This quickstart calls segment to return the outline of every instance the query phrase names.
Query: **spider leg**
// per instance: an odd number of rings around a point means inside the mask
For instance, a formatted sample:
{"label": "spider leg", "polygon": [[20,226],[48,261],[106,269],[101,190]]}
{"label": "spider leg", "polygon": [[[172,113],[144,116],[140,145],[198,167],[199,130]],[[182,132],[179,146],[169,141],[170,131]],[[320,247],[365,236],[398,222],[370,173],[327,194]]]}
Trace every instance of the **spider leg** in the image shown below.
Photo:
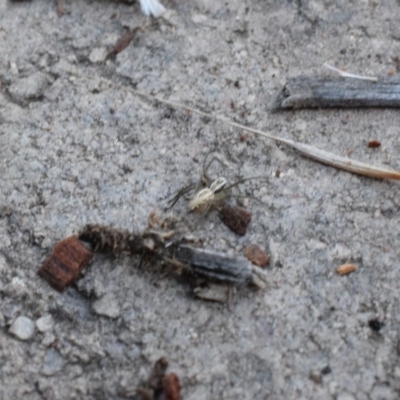
{"label": "spider leg", "polygon": [[196,188],[197,184],[192,183],[192,184],[189,185],[179,190],[177,194],[170,200],[169,201],[170,205],[165,209],[171,209],[177,202],[180,198],[189,192]]}

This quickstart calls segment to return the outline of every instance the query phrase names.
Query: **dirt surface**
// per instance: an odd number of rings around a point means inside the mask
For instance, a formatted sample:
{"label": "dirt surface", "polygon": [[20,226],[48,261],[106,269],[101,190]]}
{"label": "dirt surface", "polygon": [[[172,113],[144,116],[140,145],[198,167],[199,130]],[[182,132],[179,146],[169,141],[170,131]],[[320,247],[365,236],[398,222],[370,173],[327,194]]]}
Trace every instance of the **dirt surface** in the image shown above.
{"label": "dirt surface", "polygon": [[[139,5],[104,1],[63,1],[64,15],[58,16],[56,3],[45,0],[14,2],[0,0],[0,389],[0,399],[109,399],[134,398],[135,388],[147,379],[155,361],[164,355],[181,381],[183,398],[195,400],[224,399],[399,399],[400,309],[399,298],[400,266],[400,184],[360,177],[317,164],[282,146],[198,116],[154,103],[132,94],[132,88],[214,112],[248,125],[362,161],[400,169],[400,113],[395,110],[322,110],[273,113],[268,111],[276,95],[289,77],[332,73],[320,67],[325,62],[368,76],[400,72],[400,5],[398,1],[230,0],[170,0],[163,3],[169,10],[163,19],[151,25],[141,13]],[[158,265],[139,264],[139,259],[96,256],[82,280],[59,295],[35,274],[56,242],[79,231],[86,223],[100,223],[137,231],[145,229],[148,215],[154,210],[163,215],[167,202],[179,189],[200,176],[205,155],[214,151],[224,163],[214,163],[209,174],[225,176],[231,183],[239,177],[264,175],[265,179],[246,182],[239,190],[248,197],[253,218],[246,235],[240,238],[222,225],[215,213],[205,218],[186,214],[188,204],[182,198],[171,212],[185,216],[206,247],[237,254],[253,243],[271,253],[269,289],[262,292],[240,287],[229,306],[195,299],[188,284],[168,274]],[[107,54],[128,29],[146,25],[124,51],[106,61]],[[358,271],[339,277],[337,266],[356,262]],[[368,149],[369,140],[380,140],[382,147]]]}

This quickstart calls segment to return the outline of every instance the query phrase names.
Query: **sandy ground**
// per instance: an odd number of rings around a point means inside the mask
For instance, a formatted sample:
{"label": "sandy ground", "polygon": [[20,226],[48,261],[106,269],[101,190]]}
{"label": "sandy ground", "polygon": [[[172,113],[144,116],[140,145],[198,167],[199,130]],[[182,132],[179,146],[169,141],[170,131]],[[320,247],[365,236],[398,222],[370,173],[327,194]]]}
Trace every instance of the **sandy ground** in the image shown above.
{"label": "sandy ground", "polygon": [[[270,104],[287,79],[299,75],[332,74],[320,66],[325,62],[362,74],[383,75],[400,72],[400,2],[393,0],[334,1],[295,0],[165,1],[169,10],[164,18],[142,30],[127,48],[113,59],[105,60],[106,55],[127,29],[148,23],[137,5],[106,1],[64,1],[65,15],[58,17],[56,3],[43,0],[12,2],[0,0],[0,399],[107,399],[132,398],[137,385],[146,379],[155,361],[164,355],[181,380],[183,398],[194,400],[227,399],[398,399],[400,395],[400,305],[399,301],[400,263],[400,184],[360,177],[317,164],[282,146],[198,116],[152,103],[132,93],[132,88],[221,114],[242,123],[362,161],[400,169],[400,113],[395,110],[323,110],[269,113]],[[203,239],[205,246],[238,255],[249,243],[257,243],[271,253],[272,259],[268,271],[270,283],[266,291],[239,289],[231,307],[195,299],[189,286],[153,265],[139,266],[139,259],[97,256],[83,278],[60,295],[35,273],[56,242],[79,231],[86,223],[101,223],[137,231],[145,229],[148,216],[153,209],[163,215],[167,202],[181,187],[200,176],[205,155],[212,150],[224,161],[212,165],[211,176],[225,175],[231,183],[240,176],[265,176],[240,187],[248,199],[253,219],[246,236],[238,237],[221,224],[216,213],[202,219],[192,215],[186,216],[196,227],[192,234]],[[359,271],[347,276],[336,275],[335,268],[345,262],[357,262]],[[182,199],[173,210],[174,215],[186,215],[187,203]],[[373,138],[382,142],[380,149],[369,149],[366,143]],[[26,340],[16,338],[13,328],[25,330]],[[22,329],[14,324],[19,316],[24,316]]]}

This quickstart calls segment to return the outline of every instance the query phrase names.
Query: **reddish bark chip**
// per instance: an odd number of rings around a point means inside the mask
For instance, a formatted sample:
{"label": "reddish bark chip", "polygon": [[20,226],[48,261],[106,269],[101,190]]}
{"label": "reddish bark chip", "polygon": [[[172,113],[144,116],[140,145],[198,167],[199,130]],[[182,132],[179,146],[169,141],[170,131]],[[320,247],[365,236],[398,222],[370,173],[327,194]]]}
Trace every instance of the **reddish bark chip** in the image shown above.
{"label": "reddish bark chip", "polygon": [[181,391],[181,385],[179,379],[177,375],[173,373],[169,374],[164,377],[162,382],[164,395],[166,400],[181,400],[180,389]]}
{"label": "reddish bark chip", "polygon": [[377,148],[381,146],[381,142],[377,140],[370,140],[368,143],[368,147],[371,148]]}
{"label": "reddish bark chip", "polygon": [[38,271],[38,275],[45,280],[55,289],[61,292],[70,284],[78,278],[82,270],[89,262],[94,255],[74,236],[66,239],[56,244],[53,249],[52,253],[42,266]]}
{"label": "reddish bark chip", "polygon": [[262,250],[258,245],[252,244],[254,245],[250,245],[244,250],[244,254],[247,259],[255,265],[264,268],[268,265],[269,261],[269,255]]}
{"label": "reddish bark chip", "polygon": [[219,212],[220,219],[228,228],[239,235],[244,236],[247,230],[247,228],[251,220],[252,214],[244,209],[237,207],[233,207],[224,205]]}

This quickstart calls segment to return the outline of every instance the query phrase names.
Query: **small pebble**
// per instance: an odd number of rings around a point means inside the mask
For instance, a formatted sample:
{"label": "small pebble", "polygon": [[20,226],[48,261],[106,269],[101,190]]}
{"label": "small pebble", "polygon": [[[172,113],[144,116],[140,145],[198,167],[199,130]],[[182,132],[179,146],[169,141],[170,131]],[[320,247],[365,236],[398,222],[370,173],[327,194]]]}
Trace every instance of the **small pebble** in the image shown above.
{"label": "small pebble", "polygon": [[44,316],[43,316],[37,320],[36,321],[36,327],[40,332],[45,333],[43,332],[48,332],[52,330],[54,326],[54,321],[51,315],[46,315]]}
{"label": "small pebble", "polygon": [[19,316],[13,323],[8,331],[16,337],[21,340],[27,340],[33,337],[35,332],[35,324],[30,318],[23,316]]}
{"label": "small pebble", "polygon": [[119,316],[121,311],[118,303],[116,298],[115,297],[112,293],[109,293],[104,296],[98,300],[93,303],[93,308],[96,314],[102,315],[111,318],[116,318]]}
{"label": "small pebble", "polygon": [[25,103],[30,100],[36,100],[40,99],[44,91],[49,84],[48,76],[40,72],[36,72],[29,76],[21,79],[12,84],[9,88],[9,93],[12,99],[18,103]]}
{"label": "small pebble", "polygon": [[42,372],[43,375],[49,376],[53,375],[61,370],[64,364],[64,361],[62,357],[59,352],[53,349],[48,349],[46,353],[43,367]]}
{"label": "small pebble", "polygon": [[101,48],[94,48],[91,52],[89,56],[89,59],[91,63],[100,63],[104,62],[107,56],[107,49],[103,47],[99,47]]}
{"label": "small pebble", "polygon": [[49,332],[45,333],[43,339],[41,343],[43,346],[47,347],[51,345],[55,342],[56,338],[52,333],[47,333]]}

